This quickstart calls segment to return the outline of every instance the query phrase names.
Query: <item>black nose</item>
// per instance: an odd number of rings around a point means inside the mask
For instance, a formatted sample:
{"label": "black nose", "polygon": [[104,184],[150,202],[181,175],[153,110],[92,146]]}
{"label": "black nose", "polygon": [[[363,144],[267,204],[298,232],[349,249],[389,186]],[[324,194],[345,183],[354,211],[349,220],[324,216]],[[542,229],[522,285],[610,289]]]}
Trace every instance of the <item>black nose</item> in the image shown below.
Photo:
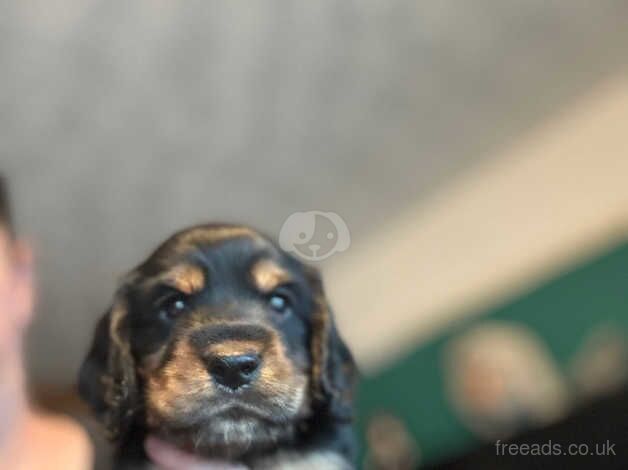
{"label": "black nose", "polygon": [[209,372],[216,382],[233,390],[237,389],[252,382],[256,376],[260,363],[260,359],[258,355],[252,354],[247,354],[243,355],[223,356],[214,358],[209,365]]}

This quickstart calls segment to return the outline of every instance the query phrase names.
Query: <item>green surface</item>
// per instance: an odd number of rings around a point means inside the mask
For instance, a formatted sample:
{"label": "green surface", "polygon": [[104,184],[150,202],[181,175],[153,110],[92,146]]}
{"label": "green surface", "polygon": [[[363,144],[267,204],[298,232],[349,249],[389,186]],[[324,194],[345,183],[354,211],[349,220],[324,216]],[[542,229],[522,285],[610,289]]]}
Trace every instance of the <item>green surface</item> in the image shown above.
{"label": "green surface", "polygon": [[499,320],[516,321],[531,328],[545,341],[559,366],[565,368],[591,329],[604,324],[610,324],[628,333],[628,241],[595,259],[577,266],[555,279],[527,293],[500,306],[470,317],[467,321],[458,324],[428,343],[424,343],[413,352],[375,376],[363,379],[358,396],[359,425],[362,430],[369,416],[378,411],[390,412],[403,419],[419,443],[423,461],[432,462],[444,456],[464,451],[475,443],[475,439],[459,420],[447,400],[444,390],[442,367],[443,346],[455,335],[486,320]]}

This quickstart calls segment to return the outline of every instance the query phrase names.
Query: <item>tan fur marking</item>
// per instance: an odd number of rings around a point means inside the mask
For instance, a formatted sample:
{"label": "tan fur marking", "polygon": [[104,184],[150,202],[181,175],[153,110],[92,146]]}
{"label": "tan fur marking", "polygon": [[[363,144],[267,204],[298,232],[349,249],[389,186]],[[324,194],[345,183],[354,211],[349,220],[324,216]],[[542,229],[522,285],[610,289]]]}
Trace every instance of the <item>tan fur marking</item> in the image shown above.
{"label": "tan fur marking", "polygon": [[273,340],[270,346],[264,353],[264,365],[261,370],[257,386],[259,390],[267,396],[281,396],[289,399],[289,401],[284,403],[284,407],[295,413],[300,409],[307,405],[304,401],[306,388],[308,385],[308,377],[297,372],[294,366],[288,357],[284,345],[278,336],[274,335]]}
{"label": "tan fur marking", "polygon": [[173,287],[183,293],[189,295],[199,292],[205,287],[205,274],[199,267],[188,264],[182,264],[177,266],[176,266],[157,278],[157,282],[162,282]]}
{"label": "tan fur marking", "polygon": [[215,356],[228,356],[248,354],[254,353],[259,354],[261,350],[260,342],[250,341],[228,340],[230,341],[225,341],[215,344],[210,345],[207,349],[208,353]]}
{"label": "tan fur marking", "polygon": [[109,327],[109,331],[110,337],[115,344],[121,351],[126,352],[128,351],[129,347],[128,343],[120,337],[121,325],[120,325],[122,321],[125,317],[127,313],[126,305],[122,301],[118,300],[115,304],[111,313],[111,317]]}
{"label": "tan fur marking", "polygon": [[261,260],[252,267],[251,274],[253,280],[258,288],[259,289],[264,292],[269,292],[278,286],[290,280],[290,274],[284,269],[275,263],[269,260]]}
{"label": "tan fur marking", "polygon": [[157,414],[163,417],[173,416],[180,412],[185,412],[190,404],[200,397],[207,397],[213,395],[213,386],[205,367],[196,353],[187,341],[182,341],[174,349],[172,359],[157,373],[150,376],[147,382],[147,390],[146,397],[150,417]]}

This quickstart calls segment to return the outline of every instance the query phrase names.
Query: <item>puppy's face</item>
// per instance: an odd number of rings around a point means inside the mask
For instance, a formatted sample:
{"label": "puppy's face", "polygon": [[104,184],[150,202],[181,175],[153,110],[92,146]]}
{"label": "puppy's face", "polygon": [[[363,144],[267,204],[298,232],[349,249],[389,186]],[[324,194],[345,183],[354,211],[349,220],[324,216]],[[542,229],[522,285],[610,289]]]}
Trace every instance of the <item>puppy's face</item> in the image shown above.
{"label": "puppy's face", "polygon": [[211,225],[182,231],[164,243],[141,265],[127,276],[109,312],[101,321],[90,355],[82,368],[81,391],[117,438],[138,421],[149,430],[199,452],[236,457],[245,453],[259,451],[291,439],[298,427],[303,427],[313,411],[338,415],[339,405],[349,400],[353,367],[350,355],[335,331],[317,274],[280,250],[266,238],[246,227]]}
{"label": "puppy's face", "polygon": [[308,346],[308,315],[312,310],[314,299],[303,269],[260,238],[249,236],[231,236],[212,243],[197,245],[170,246],[140,269],[130,310],[135,313],[130,318],[132,352],[139,362],[138,370],[144,382],[144,397],[149,426],[193,440],[195,445],[232,446],[239,440],[244,445],[261,444],[260,440],[271,442],[291,430],[291,423],[310,412],[308,395],[310,362]]}

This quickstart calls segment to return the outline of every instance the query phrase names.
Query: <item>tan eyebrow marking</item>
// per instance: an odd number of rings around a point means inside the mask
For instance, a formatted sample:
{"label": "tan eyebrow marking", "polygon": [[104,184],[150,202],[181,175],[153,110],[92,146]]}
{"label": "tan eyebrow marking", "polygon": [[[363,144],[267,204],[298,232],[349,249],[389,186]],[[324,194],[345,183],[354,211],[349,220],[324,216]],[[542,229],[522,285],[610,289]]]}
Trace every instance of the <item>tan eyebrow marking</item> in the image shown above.
{"label": "tan eyebrow marking", "polygon": [[251,276],[256,286],[263,292],[269,292],[278,286],[291,280],[290,274],[284,269],[275,263],[269,260],[263,260],[256,263],[251,270]]}
{"label": "tan eyebrow marking", "polygon": [[191,295],[200,291],[205,287],[205,275],[202,269],[197,266],[186,264],[180,264],[160,275],[157,282],[162,282],[174,288],[187,295]]}

